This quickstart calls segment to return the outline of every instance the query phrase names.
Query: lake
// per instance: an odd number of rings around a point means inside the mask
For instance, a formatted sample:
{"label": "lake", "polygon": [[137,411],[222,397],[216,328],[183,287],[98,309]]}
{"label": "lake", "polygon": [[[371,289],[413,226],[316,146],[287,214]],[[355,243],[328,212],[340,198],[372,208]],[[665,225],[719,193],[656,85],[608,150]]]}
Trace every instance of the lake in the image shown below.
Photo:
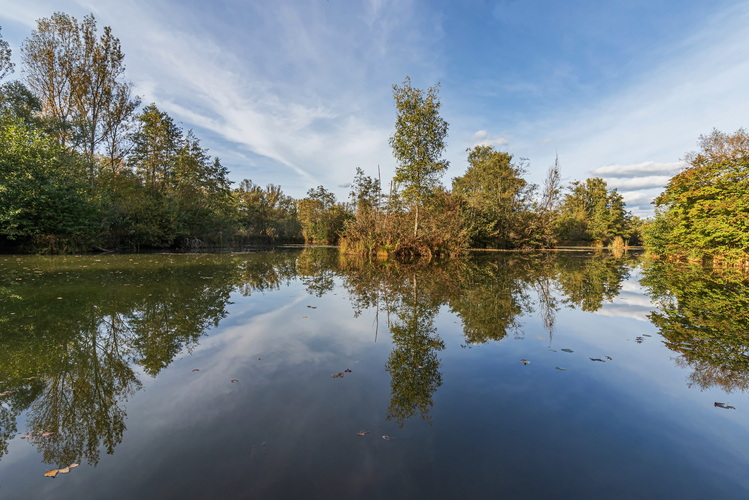
{"label": "lake", "polygon": [[749,280],[744,276],[642,261],[637,255],[604,252],[482,253],[440,264],[371,263],[341,257],[335,249],[310,248],[249,253],[70,256],[0,256],[0,498],[159,498],[572,498],[749,498]]}

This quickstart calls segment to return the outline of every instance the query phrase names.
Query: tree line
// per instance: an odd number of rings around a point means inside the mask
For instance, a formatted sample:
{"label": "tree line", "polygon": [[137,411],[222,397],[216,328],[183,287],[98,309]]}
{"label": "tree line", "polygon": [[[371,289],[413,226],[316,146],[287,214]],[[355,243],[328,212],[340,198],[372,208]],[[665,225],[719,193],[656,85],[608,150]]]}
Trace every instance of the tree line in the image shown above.
{"label": "tree line", "polygon": [[[732,136],[716,132],[702,139],[703,152],[688,155],[689,167],[673,178],[656,203],[656,217],[646,222],[630,214],[621,195],[597,177],[562,185],[558,158],[550,167],[541,187],[527,181],[528,161],[483,144],[467,149],[467,170],[447,187],[441,181],[450,163],[443,158],[449,125],[440,115],[439,85],[419,90],[408,79],[392,87],[397,119],[389,143],[398,166],[388,186],[357,167],[349,199],[340,201],[323,185],[310,189],[302,200],[285,195],[279,185],[259,186],[246,179],[232,187],[227,168],[209,154],[192,130],[185,131],[155,103],[144,105],[125,77],[124,52],[108,26],[100,32],[93,14],[80,20],[60,12],[40,20],[21,48],[23,79],[0,84],[0,250],[66,252],[100,249],[185,248],[287,242],[339,244],[344,252],[372,256],[453,256],[475,246],[514,249],[551,248],[559,245],[630,246],[644,243],[655,252],[684,255],[693,258],[715,254],[746,260],[749,237],[747,222],[747,133],[741,130]],[[0,80],[14,71],[9,45],[0,38]]]}

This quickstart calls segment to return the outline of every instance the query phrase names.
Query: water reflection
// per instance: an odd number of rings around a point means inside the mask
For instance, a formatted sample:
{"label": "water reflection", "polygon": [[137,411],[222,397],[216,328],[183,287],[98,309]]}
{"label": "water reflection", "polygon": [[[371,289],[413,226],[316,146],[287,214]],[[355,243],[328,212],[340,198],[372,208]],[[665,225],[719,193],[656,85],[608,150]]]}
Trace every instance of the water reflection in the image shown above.
{"label": "water reflection", "polygon": [[227,314],[225,309],[232,287],[232,268],[209,258],[173,258],[162,256],[139,256],[138,262],[126,257],[108,259],[106,267],[87,260],[84,266],[74,260],[27,258],[24,266],[7,268],[0,286],[6,298],[0,306],[2,329],[0,336],[0,379],[4,391],[13,391],[3,397],[0,418],[2,445],[0,453],[7,451],[8,440],[17,432],[17,416],[27,410],[28,440],[40,451],[46,463],[64,465],[85,460],[90,464],[97,464],[101,448],[111,454],[122,439],[126,416],[124,401],[142,386],[137,371],[155,376],[170,363],[178,353],[195,345],[208,328],[215,326]]}
{"label": "water reflection", "polygon": [[713,271],[694,266],[676,265],[665,262],[653,262],[646,267],[641,281],[659,308],[649,315],[650,320],[658,327],[667,347],[678,354],[677,363],[692,370],[688,385],[704,389],[716,386],[728,392],[749,390],[749,277],[731,270]]}
{"label": "water reflection", "polygon": [[[413,416],[429,421],[436,393],[443,381],[440,354],[446,347],[436,328],[436,318],[444,306],[461,320],[465,344],[481,344],[524,335],[523,323],[529,315],[539,314],[549,335],[553,335],[557,312],[564,306],[593,312],[618,295],[633,263],[632,257],[601,252],[593,254],[491,254],[434,265],[369,262],[345,258],[327,248],[245,255],[168,255],[110,256],[100,261],[94,258],[25,258],[3,262],[0,280],[0,390],[9,392],[0,399],[0,457],[7,452],[9,441],[18,435],[18,415],[27,411],[27,439],[41,452],[44,462],[60,466],[83,461],[96,465],[101,450],[112,454],[126,430],[125,401],[142,387],[144,376],[156,377],[181,352],[195,348],[203,335],[225,318],[233,291],[245,295],[275,291],[298,279],[310,295],[320,297],[332,293],[339,284],[347,291],[355,317],[367,310],[374,310],[378,329],[387,327],[393,344],[383,368],[390,378],[390,400],[385,417],[402,426]],[[702,344],[686,333],[668,336],[685,322],[683,311],[690,301],[671,291],[674,284],[657,284],[653,278],[668,271],[654,269],[648,275],[654,295],[664,304],[674,303],[653,317],[666,336],[696,368],[695,383],[703,384],[710,377],[746,387],[746,348],[737,325],[733,340],[719,348],[732,347],[732,352],[713,352],[706,334]],[[735,295],[726,298],[725,311],[704,320],[701,328],[712,320],[716,326],[732,317],[739,317],[746,333],[746,290],[728,285]],[[725,283],[703,286],[712,298]],[[696,278],[679,275],[685,285]]]}

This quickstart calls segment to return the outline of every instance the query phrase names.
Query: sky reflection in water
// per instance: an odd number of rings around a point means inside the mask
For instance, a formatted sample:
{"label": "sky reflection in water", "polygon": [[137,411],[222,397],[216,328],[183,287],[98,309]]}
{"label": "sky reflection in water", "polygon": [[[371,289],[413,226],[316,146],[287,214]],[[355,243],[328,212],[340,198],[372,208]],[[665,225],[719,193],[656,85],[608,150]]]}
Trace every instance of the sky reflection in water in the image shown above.
{"label": "sky reflection in water", "polygon": [[[323,249],[235,255],[164,255],[0,258],[0,392],[13,391],[0,398],[0,496],[11,498],[454,498],[473,494],[481,498],[745,498],[749,492],[749,426],[747,422],[749,295],[745,278],[659,264],[640,265],[634,257],[607,254],[487,254],[438,266],[374,265],[339,258],[337,252]],[[51,480],[42,473],[72,463],[82,465]],[[714,407],[715,401],[736,409]]]}

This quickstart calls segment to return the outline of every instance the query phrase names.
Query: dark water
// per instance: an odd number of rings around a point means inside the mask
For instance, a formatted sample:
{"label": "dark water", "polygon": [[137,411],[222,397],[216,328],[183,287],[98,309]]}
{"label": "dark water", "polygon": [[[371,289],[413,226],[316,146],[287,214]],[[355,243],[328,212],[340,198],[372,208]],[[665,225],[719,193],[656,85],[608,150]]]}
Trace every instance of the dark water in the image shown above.
{"label": "dark water", "polygon": [[[635,257],[606,254],[489,254],[437,266],[375,264],[340,259],[333,249],[226,255],[153,255],[81,257],[0,257],[0,498],[384,498],[749,498],[749,281],[742,277],[638,262]],[[52,478],[44,472],[81,464]]]}

